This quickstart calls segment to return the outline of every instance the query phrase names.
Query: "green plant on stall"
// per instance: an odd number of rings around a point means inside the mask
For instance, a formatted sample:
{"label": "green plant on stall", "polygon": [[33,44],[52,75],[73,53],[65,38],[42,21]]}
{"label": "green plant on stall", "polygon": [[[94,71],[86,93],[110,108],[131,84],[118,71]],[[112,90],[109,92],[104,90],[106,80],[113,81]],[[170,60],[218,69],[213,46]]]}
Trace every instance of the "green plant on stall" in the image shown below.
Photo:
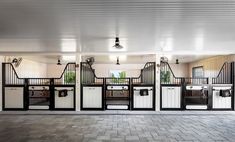
{"label": "green plant on stall", "polygon": [[170,71],[161,71],[160,74],[161,82],[164,83],[169,83],[170,81],[171,75]]}
{"label": "green plant on stall", "polygon": [[119,72],[119,73],[118,77],[114,77],[116,76],[112,73],[112,82],[115,83],[124,83],[125,81],[126,76],[126,72],[122,71],[124,72]]}
{"label": "green plant on stall", "polygon": [[70,72],[66,72],[64,75],[64,82],[67,83],[75,83],[76,81],[76,73],[71,71]]}

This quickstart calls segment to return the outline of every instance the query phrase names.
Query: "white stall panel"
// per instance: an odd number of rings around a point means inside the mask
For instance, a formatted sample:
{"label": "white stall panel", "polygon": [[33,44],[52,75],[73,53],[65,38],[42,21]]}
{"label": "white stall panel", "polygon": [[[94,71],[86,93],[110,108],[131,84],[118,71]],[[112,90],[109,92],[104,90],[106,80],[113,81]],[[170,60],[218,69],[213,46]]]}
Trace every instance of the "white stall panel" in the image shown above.
{"label": "white stall panel", "polygon": [[102,87],[83,87],[83,108],[102,108]]}
{"label": "white stall panel", "polygon": [[[55,87],[55,108],[74,108],[74,88],[72,87]],[[67,94],[68,92],[67,96],[63,97],[59,97],[59,91],[62,90],[66,90],[68,91]]]}
{"label": "white stall panel", "polygon": [[223,88],[219,87],[221,88],[219,88],[214,87],[212,88],[217,90],[213,90],[213,101],[212,103],[213,109],[230,109],[232,107],[231,104],[231,97],[221,97],[220,94],[219,89],[231,89],[231,87]]}
{"label": "white stall panel", "polygon": [[5,108],[24,108],[23,101],[24,103],[24,88],[22,87],[5,87]]}
{"label": "white stall panel", "polygon": [[[133,88],[134,92],[134,108],[153,108],[153,87],[135,87]],[[148,95],[146,96],[141,96],[140,94],[140,90],[143,89],[148,89]]]}
{"label": "white stall panel", "polygon": [[180,108],[181,106],[181,87],[162,87],[162,108]]}

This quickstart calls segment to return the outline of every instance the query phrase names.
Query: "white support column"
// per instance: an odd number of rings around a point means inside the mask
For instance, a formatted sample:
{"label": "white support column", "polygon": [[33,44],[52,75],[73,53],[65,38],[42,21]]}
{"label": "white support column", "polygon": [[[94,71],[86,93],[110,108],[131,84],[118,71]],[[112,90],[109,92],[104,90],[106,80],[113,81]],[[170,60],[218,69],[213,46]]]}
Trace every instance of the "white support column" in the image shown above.
{"label": "white support column", "polygon": [[81,96],[80,92],[81,92],[80,88],[81,90],[80,86],[81,82],[80,84],[80,67],[81,58],[81,54],[77,54],[76,57],[76,64],[80,65],[79,66],[77,69],[76,67],[76,111],[80,111],[80,103],[81,101],[80,100]]}
{"label": "white support column", "polygon": [[160,58],[161,58],[160,54],[156,54],[155,60],[156,64],[156,79],[155,77],[156,81],[156,87],[155,91],[156,89],[155,96],[155,109],[156,111],[160,111],[160,67],[157,65],[160,65]]}
{"label": "white support column", "polygon": [[2,56],[0,56],[0,111],[2,111],[2,62],[4,62],[4,57]]}

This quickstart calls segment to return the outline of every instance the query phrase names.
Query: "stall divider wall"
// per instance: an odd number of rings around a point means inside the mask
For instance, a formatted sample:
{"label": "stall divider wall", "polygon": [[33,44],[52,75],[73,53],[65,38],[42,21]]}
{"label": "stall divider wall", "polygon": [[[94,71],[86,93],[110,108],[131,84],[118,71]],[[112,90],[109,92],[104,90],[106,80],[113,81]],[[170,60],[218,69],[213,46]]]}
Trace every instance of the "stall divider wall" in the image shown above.
{"label": "stall divider wall", "polygon": [[[218,76],[212,79],[212,84],[209,84],[209,78],[204,78],[182,77],[175,77],[175,76],[170,66],[167,62],[161,62],[161,71],[160,106],[160,110],[176,110],[195,109],[218,110],[234,110],[234,62],[228,63],[224,63],[219,72]],[[215,89],[219,89],[218,88],[226,91],[230,91],[231,96],[223,97],[219,96],[217,91],[217,96],[215,100]],[[173,87],[180,87],[179,92],[172,92],[172,90],[178,90]],[[181,101],[179,101],[179,96],[180,98]]]}
{"label": "stall divider wall", "polygon": [[[76,77],[76,67],[75,63],[68,63],[65,68],[63,72],[59,78],[20,78],[15,71],[14,66],[10,63],[2,63],[2,72],[3,84],[2,88],[3,94],[3,110],[21,110],[38,109],[59,110],[75,110],[75,101],[76,97],[75,93]],[[20,89],[23,91],[15,91]],[[17,100],[21,100],[17,102],[13,102]],[[43,101],[44,104],[39,104]],[[30,104],[36,102],[36,104]],[[15,98],[20,97],[17,99]],[[18,102],[18,107],[17,105]]]}
{"label": "stall divider wall", "polygon": [[[155,62],[150,62],[146,63],[144,67],[141,71],[141,76],[134,78],[112,78],[108,77],[102,78],[96,76],[94,70],[89,63],[85,62],[81,62],[81,78],[81,110],[95,110],[116,109],[139,110],[155,110]],[[138,102],[138,97],[141,97],[141,101],[147,101],[142,103],[141,105],[135,106],[135,96]],[[142,96],[140,94],[139,89],[144,90],[148,89],[149,94]],[[113,95],[118,91],[124,94],[122,95]]]}

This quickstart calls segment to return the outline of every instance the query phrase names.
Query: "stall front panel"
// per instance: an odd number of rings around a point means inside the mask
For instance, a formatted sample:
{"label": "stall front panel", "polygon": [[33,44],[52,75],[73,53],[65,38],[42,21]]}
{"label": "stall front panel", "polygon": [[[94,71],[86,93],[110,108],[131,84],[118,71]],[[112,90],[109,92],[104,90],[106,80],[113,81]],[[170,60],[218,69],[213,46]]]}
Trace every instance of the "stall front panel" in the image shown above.
{"label": "stall front panel", "polygon": [[130,110],[130,78],[114,78],[116,79],[110,78],[105,78],[106,85],[105,90],[105,109],[110,110]]}
{"label": "stall front panel", "polygon": [[54,94],[54,109],[57,110],[75,110],[75,87],[55,87],[54,90],[55,91]]}
{"label": "stall front panel", "polygon": [[104,110],[104,78],[100,78],[96,76],[94,71],[89,63],[85,62],[81,62],[80,66],[81,68],[80,67],[81,89],[81,110]]}
{"label": "stall front panel", "polygon": [[[209,109],[209,94],[208,96],[209,85],[205,84],[191,84],[191,83],[185,86],[184,99],[184,108],[190,110],[205,110]],[[192,80],[196,79],[197,78],[192,78]]]}
{"label": "stall front panel", "polygon": [[218,73],[217,77],[213,78],[212,79],[212,109],[215,110],[233,110],[234,108],[234,62],[229,62],[231,63],[225,62],[221,68],[220,72]]}
{"label": "stall front panel", "polygon": [[66,110],[71,109],[75,110],[75,93],[73,90],[73,97],[71,96],[71,92],[68,92],[68,98],[71,102],[71,104],[66,103],[68,100],[59,99],[54,96],[57,92],[55,91],[56,87],[72,87],[75,91],[76,70],[75,63],[68,63],[65,68],[63,72],[59,78],[19,78],[15,70],[13,65],[10,63],[3,63],[2,69],[3,87],[2,85],[3,91],[3,110],[27,110],[31,109],[48,110],[62,109]]}
{"label": "stall front panel", "polygon": [[51,105],[51,97],[52,95],[50,91],[50,86],[31,86],[31,84],[28,88],[28,102],[27,100],[28,104],[28,109],[37,110],[37,109],[42,110],[49,110]]}
{"label": "stall front panel", "polygon": [[156,67],[155,62],[147,62],[144,66],[144,67],[145,68],[141,69],[141,73],[139,77],[135,78],[131,78],[131,102],[132,110],[155,110],[155,89]]}
{"label": "stall front panel", "polygon": [[181,109],[181,103],[182,99],[181,94],[181,86],[176,86],[170,85],[172,86],[162,86],[161,89],[161,101],[162,99],[161,105],[162,109],[168,110],[166,109],[172,110],[177,109]]}
{"label": "stall front panel", "polygon": [[223,87],[219,86],[221,87],[213,87],[212,105],[212,108],[215,109],[232,109],[232,88],[230,87]]}
{"label": "stall front panel", "polygon": [[160,109],[163,110],[181,110],[182,108],[182,94],[183,82],[183,78],[175,76],[170,66],[167,62],[163,62],[162,60],[160,67],[160,83],[161,81],[160,90]]}
{"label": "stall front panel", "polygon": [[83,86],[82,89],[82,94],[81,109],[84,110],[102,110],[104,109],[103,104],[103,86]]}
{"label": "stall front panel", "polygon": [[3,106],[3,110],[24,110],[24,87],[5,87],[4,92],[4,98],[3,96],[4,101]]}
{"label": "stall front panel", "polygon": [[135,86],[134,88],[133,86],[133,108],[131,109],[142,110],[153,110],[154,108],[154,100],[155,102],[153,95],[154,97],[154,93],[153,86],[148,86],[144,87],[144,86],[139,87]]}

